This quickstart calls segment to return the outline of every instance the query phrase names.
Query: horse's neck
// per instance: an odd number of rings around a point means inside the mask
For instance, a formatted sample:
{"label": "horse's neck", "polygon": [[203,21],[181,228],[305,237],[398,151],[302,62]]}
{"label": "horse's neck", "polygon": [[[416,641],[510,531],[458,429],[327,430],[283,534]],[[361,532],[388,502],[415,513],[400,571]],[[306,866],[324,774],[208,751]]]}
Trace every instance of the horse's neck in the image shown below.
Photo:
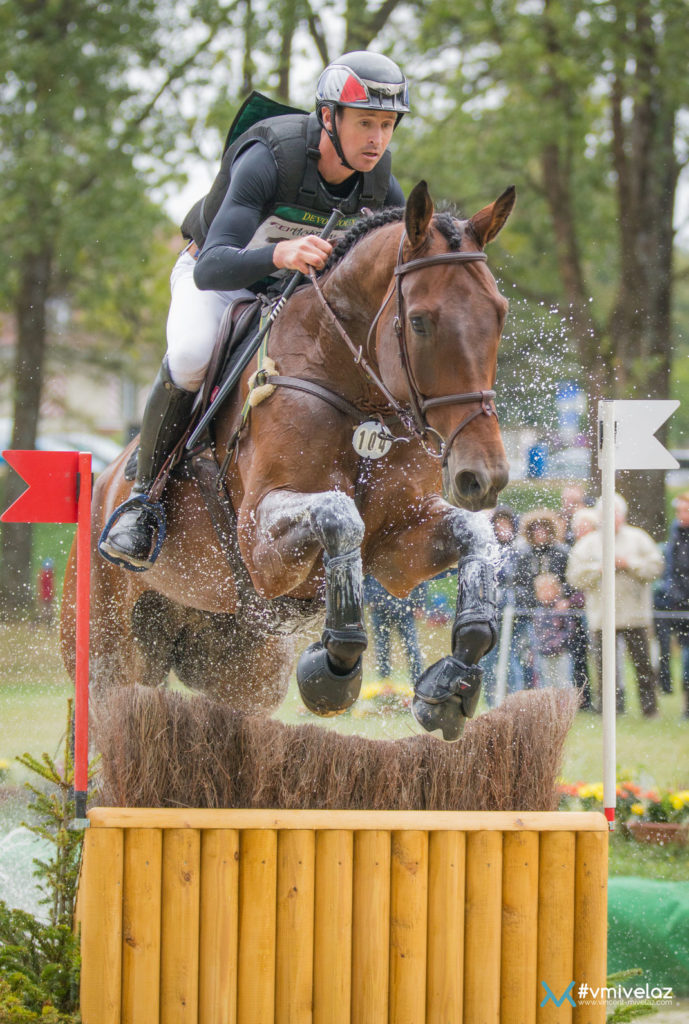
{"label": "horse's neck", "polygon": [[[358,242],[333,269],[324,282],[323,291],[337,318],[357,345],[365,344],[371,324],[392,286],[402,224],[394,224],[373,231]],[[318,306],[319,302],[317,295],[312,295],[310,300]]]}
{"label": "horse's neck", "polygon": [[[355,366],[353,357],[345,342],[330,322],[313,288],[307,288],[292,300],[288,307],[284,328],[277,331],[271,348],[277,358],[280,373],[305,377],[330,385],[344,397],[355,403],[359,401],[378,403],[381,397],[362,371]],[[358,242],[322,281],[321,288],[333,312],[355,346],[365,346],[371,324],[392,285],[401,229],[398,223],[373,231]]]}
{"label": "horse's neck", "polygon": [[326,282],[325,287],[329,294],[346,296],[355,304],[368,300],[369,307],[375,312],[379,307],[392,280],[398,254],[400,238],[405,226],[399,222],[372,231],[358,242],[333,269]]}

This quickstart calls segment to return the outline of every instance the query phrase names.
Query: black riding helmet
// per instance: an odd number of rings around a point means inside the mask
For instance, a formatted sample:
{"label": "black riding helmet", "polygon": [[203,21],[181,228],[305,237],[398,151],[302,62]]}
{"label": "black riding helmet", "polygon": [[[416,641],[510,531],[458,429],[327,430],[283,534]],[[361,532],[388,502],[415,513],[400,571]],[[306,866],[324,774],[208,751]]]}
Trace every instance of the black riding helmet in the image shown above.
{"label": "black riding helmet", "polygon": [[326,105],[331,111],[332,130],[325,129],[341,161],[347,167],[353,170],[344,155],[336,128],[336,108],[342,106],[375,110],[388,110],[397,114],[396,127],[404,113],[409,112],[408,81],[396,63],[384,55],[367,51],[355,51],[345,54],[328,65],[321,74],[316,89],[316,113],[323,128],[322,110]]}

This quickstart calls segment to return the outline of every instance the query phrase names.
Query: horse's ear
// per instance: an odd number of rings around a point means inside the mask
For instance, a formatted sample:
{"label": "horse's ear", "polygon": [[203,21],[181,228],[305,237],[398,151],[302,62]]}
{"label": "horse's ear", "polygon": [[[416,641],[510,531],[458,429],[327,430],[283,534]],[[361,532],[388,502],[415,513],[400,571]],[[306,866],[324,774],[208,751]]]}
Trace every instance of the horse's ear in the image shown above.
{"label": "horse's ear", "polygon": [[425,238],[434,212],[433,203],[429,194],[426,182],[422,179],[412,190],[407,200],[405,214],[406,233],[413,249],[418,248]]}
{"label": "horse's ear", "polygon": [[514,205],[516,197],[516,186],[509,186],[496,201],[485,207],[473,216],[469,221],[479,243],[482,248],[496,237],[504,225],[510,214]]}

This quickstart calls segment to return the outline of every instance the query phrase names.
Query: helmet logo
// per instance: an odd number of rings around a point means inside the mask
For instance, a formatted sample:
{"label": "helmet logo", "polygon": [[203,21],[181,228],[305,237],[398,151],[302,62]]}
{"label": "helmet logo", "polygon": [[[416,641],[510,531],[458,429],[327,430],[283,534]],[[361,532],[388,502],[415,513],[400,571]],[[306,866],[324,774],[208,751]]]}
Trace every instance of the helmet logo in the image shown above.
{"label": "helmet logo", "polygon": [[369,99],[367,91],[361,81],[355,75],[350,74],[342,87],[339,98],[341,102],[346,103],[364,102]]}

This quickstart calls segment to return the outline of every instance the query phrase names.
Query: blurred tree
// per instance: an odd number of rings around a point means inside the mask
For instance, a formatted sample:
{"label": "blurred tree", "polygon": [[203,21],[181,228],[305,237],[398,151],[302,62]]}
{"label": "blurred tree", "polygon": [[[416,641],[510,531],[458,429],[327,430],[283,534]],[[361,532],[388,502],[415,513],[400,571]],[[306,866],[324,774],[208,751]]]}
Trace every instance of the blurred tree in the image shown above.
{"label": "blurred tree", "polygon": [[[520,196],[517,212],[503,240],[512,253],[500,269],[507,282],[518,281],[521,298],[538,302],[546,314],[520,316],[515,348],[534,355],[528,326],[559,320],[559,331],[545,330],[553,345],[577,360],[593,418],[599,397],[668,397],[673,335],[671,321],[674,249],[673,217],[679,173],[686,162],[689,85],[685,70],[689,28],[684,0],[541,0],[534,4],[431,0],[419,34],[407,38],[411,62],[423,44],[417,93],[427,94],[419,136],[400,138],[409,171],[431,166],[443,192],[471,210],[479,184],[484,196],[515,180]],[[651,474],[631,474],[622,482],[638,520],[660,537],[664,529],[664,494]],[[539,346],[538,357],[552,355]]]}
{"label": "blurred tree", "polygon": [[[162,349],[164,325],[160,288],[145,284],[151,278],[160,281],[149,241],[166,221],[147,196],[147,188],[181,182],[182,154],[209,150],[208,125],[227,127],[227,117],[251,88],[266,87],[289,99],[293,61],[310,47],[315,74],[339,35],[349,47],[367,47],[402,1],[349,0],[343,18],[330,3],[313,8],[307,0],[280,0],[276,10],[264,0],[199,0],[188,6],[169,0],[118,0],[117,5],[93,0],[5,0],[0,11],[0,228],[9,244],[0,256],[0,305],[14,313],[17,341],[13,379],[14,411],[13,448],[33,448],[37,435],[53,298],[65,299],[63,307],[76,310],[66,344],[57,339],[54,356],[67,362],[80,354],[74,339],[82,330],[97,327],[116,352],[104,354],[94,342],[87,354],[92,361],[106,356],[111,370],[138,357],[143,337],[159,334]],[[8,615],[31,604],[31,526],[8,524],[1,529],[0,601]],[[7,481],[5,498],[8,505],[24,488],[15,475]],[[209,95],[219,97],[208,121]]]}
{"label": "blurred tree", "polygon": [[[146,277],[149,256],[147,241],[162,220],[160,212],[145,196],[145,174],[134,161],[138,149],[171,149],[178,121],[168,113],[156,121],[153,113],[169,85],[181,76],[190,57],[172,62],[164,48],[164,31],[175,5],[157,0],[121,0],[115,6],[92,0],[6,0],[0,9],[0,228],[6,244],[0,257],[0,298],[14,314],[17,338],[13,383],[14,421],[11,448],[34,448],[37,433],[52,299],[71,296],[77,280],[90,280],[93,305],[99,294],[102,278],[113,264],[131,269],[131,278]],[[31,526],[3,525],[0,597],[9,615],[31,604]],[[5,495],[8,505],[25,487],[14,474],[7,482]],[[192,55],[203,50],[211,35],[207,32],[196,39]]]}

